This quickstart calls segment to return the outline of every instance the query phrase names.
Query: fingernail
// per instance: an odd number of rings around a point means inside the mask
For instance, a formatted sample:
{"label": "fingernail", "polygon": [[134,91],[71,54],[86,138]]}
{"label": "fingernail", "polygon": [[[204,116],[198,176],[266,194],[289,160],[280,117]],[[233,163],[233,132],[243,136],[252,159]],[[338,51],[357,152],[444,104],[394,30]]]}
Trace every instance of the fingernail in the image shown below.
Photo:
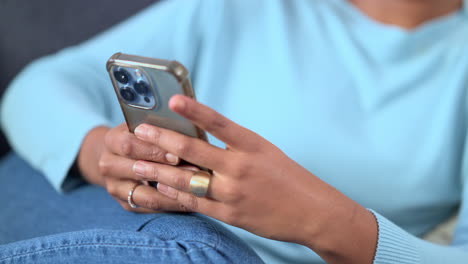
{"label": "fingernail", "polygon": [[136,176],[143,177],[145,173],[145,165],[140,162],[135,162],[133,166],[133,170],[136,175]]}
{"label": "fingernail", "polygon": [[157,187],[158,191],[171,198],[175,199],[176,197],[176,190],[172,188],[171,188],[166,185],[159,183],[158,183]]}
{"label": "fingernail", "polygon": [[142,138],[143,139],[147,137],[147,134],[148,130],[146,126],[142,125],[138,126],[134,131],[134,133],[138,138]]}
{"label": "fingernail", "polygon": [[176,156],[170,153],[167,153],[165,156],[166,160],[170,163],[174,165],[177,165],[179,162],[179,157]]}
{"label": "fingernail", "polygon": [[166,193],[168,188],[167,186],[160,183],[158,183],[157,186],[157,190],[161,192],[162,193]]}

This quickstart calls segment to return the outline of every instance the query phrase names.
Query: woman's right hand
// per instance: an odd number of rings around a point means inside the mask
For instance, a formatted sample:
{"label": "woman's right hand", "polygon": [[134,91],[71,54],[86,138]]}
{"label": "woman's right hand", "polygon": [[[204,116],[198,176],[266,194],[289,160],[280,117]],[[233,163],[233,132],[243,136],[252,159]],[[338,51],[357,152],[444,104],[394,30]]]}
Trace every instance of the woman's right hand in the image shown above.
{"label": "woman's right hand", "polygon": [[[130,133],[125,123],[113,128],[103,127],[93,128],[86,136],[82,143],[77,161],[79,170],[86,181],[90,183],[103,186],[108,192],[125,210],[144,213],[154,213],[160,211],[186,211],[188,210],[176,201],[161,194],[153,187],[134,180],[130,175],[134,175],[133,168],[134,163],[138,160],[143,160],[174,165],[179,164],[179,158],[156,146],[140,140]],[[136,185],[138,185],[133,192],[132,201],[140,208],[131,208],[127,201],[128,192]],[[186,169],[195,169],[189,167]]]}

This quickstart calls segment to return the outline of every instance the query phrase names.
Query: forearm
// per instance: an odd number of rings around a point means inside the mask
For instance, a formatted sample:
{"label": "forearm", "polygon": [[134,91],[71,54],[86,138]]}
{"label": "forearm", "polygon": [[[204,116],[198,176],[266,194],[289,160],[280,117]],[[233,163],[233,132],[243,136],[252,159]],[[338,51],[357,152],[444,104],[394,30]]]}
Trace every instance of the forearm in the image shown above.
{"label": "forearm", "polygon": [[[324,184],[316,195],[322,197],[323,204],[322,208],[311,210],[311,214],[304,218],[304,225],[308,231],[297,235],[301,240],[297,242],[307,246],[319,255],[328,263],[391,263],[432,264],[451,263],[458,264],[465,263],[468,258],[468,239],[463,245],[453,246],[443,246],[430,243],[419,238],[405,231],[378,213],[369,211],[331,187]],[[319,209],[327,213],[317,214]],[[463,218],[461,214],[460,220],[464,225]]]}
{"label": "forearm", "polygon": [[[70,75],[72,71],[64,66],[68,60],[73,61],[67,54],[65,57],[48,57],[37,61],[30,65],[19,75],[15,79],[6,91],[1,103],[1,119],[2,127],[13,149],[17,153],[36,169],[43,173],[57,191],[65,191],[70,187],[65,180],[72,165],[75,160],[84,137],[93,127],[111,124],[107,114],[101,106],[108,103],[104,97],[99,95],[100,90],[86,82],[79,76]],[[89,73],[90,69],[83,66],[76,66],[73,71]],[[96,81],[96,85],[102,85],[101,81]],[[43,84],[38,89],[37,84]]]}

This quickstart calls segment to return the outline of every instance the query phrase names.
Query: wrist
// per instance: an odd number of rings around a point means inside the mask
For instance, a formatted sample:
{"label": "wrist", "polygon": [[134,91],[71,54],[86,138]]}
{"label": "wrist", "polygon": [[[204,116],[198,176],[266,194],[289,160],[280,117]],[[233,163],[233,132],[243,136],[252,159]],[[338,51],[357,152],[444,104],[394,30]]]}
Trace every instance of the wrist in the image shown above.
{"label": "wrist", "polygon": [[78,169],[83,178],[89,183],[103,186],[103,181],[101,176],[99,172],[98,165],[100,157],[104,148],[104,140],[106,133],[111,129],[103,126],[99,126],[92,129],[88,132],[82,142],[78,156],[76,161]]}
{"label": "wrist", "polygon": [[[311,249],[319,255],[328,263],[372,263],[377,242],[377,224],[375,218],[372,213],[324,182],[324,186],[320,189],[325,190],[322,194],[320,201],[320,205],[314,210],[310,210],[311,214],[316,214],[305,218],[304,226],[308,226],[308,232],[304,232],[303,244]],[[317,210],[320,210],[321,214],[317,214]]]}

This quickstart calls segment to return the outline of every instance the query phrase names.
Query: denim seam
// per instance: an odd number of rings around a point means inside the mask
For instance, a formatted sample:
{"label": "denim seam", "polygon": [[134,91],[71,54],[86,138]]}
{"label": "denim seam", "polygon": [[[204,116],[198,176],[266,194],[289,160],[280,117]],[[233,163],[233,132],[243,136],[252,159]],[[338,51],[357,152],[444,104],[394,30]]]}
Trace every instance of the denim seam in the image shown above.
{"label": "denim seam", "polygon": [[137,232],[142,232],[143,228],[146,227],[149,223],[158,218],[160,218],[160,216],[156,216],[154,217],[153,217],[149,219],[144,223],[141,225],[140,226],[136,231]]}
{"label": "denim seam", "polygon": [[216,233],[216,239],[217,237],[214,247],[215,250],[218,250],[218,247],[220,240],[221,235],[219,230],[218,229],[215,225],[216,224],[211,223],[210,221],[206,221],[206,223],[212,227]]}
{"label": "denim seam", "polygon": [[[221,235],[219,229],[216,227],[217,226],[209,221],[204,222],[207,224],[215,231],[216,235],[216,241],[214,244],[214,249],[217,250],[218,250],[218,246],[220,243],[220,239]],[[194,240],[182,240],[180,241],[189,242],[194,242],[198,244],[204,244],[204,247],[199,248],[201,249],[209,248],[213,248],[212,246],[204,242],[202,242]],[[157,216],[150,219],[139,227],[137,230],[137,232],[142,232],[142,229],[148,224],[154,220],[161,217],[162,216]]]}
{"label": "denim seam", "polygon": [[[16,254],[8,257],[0,258],[0,260],[6,260],[26,256],[52,251],[67,249],[77,247],[101,246],[106,247],[108,246],[113,247],[113,246],[118,247],[141,248],[161,249],[168,250],[177,250],[186,255],[192,251],[201,250],[208,247],[208,246],[203,247],[199,248],[190,249],[186,251],[176,248],[161,247],[157,247],[149,245],[137,245],[139,244],[133,245],[128,244],[110,243],[82,243],[76,244],[66,245],[48,248]],[[194,241],[198,243],[200,242]]]}

